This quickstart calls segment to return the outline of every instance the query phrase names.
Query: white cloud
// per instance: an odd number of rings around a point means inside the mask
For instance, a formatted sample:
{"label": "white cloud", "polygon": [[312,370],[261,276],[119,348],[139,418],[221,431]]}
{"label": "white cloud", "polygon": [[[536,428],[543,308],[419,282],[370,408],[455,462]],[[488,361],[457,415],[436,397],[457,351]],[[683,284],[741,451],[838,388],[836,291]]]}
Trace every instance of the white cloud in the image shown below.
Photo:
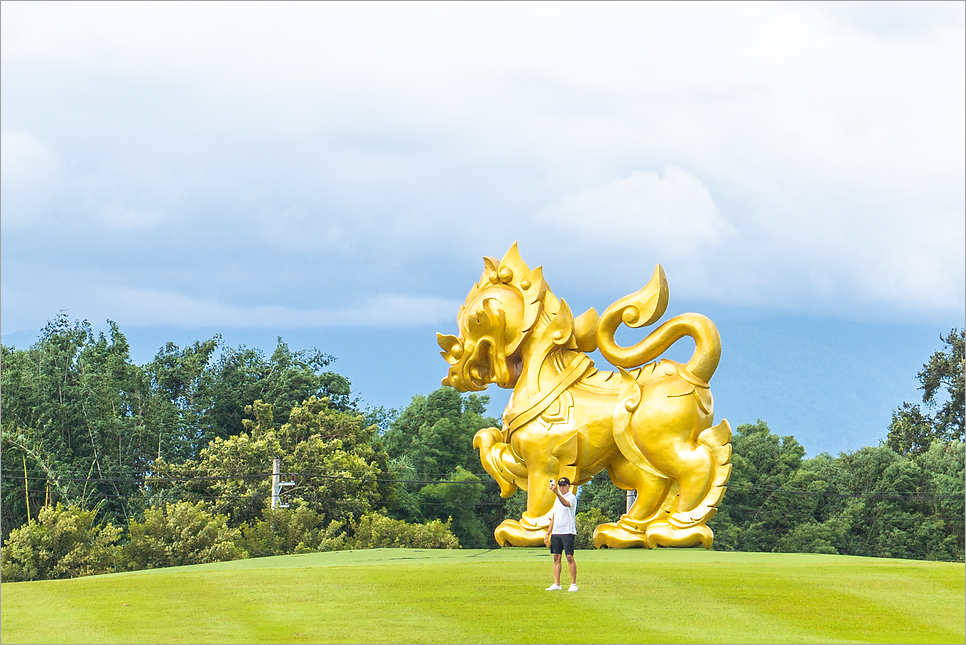
{"label": "white cloud", "polygon": [[637,171],[626,177],[613,180],[604,185],[565,195],[557,203],[541,209],[535,215],[536,224],[552,235],[585,241],[586,245],[625,251],[630,248],[649,253],[655,257],[682,258],[699,258],[707,248],[720,244],[735,234],[734,229],[722,216],[705,186],[693,175],[674,166],[667,166],[662,177],[653,172]]}
{"label": "white cloud", "polygon": [[0,137],[0,163],[2,163],[4,177],[11,180],[29,182],[36,179],[38,175],[46,175],[58,162],[56,156],[27,132],[1,132]]}
{"label": "white cloud", "polygon": [[336,217],[327,217],[323,214],[310,212],[307,208],[300,206],[291,206],[266,215],[262,224],[262,236],[277,247],[302,251],[314,251],[342,246],[342,226]]}
{"label": "white cloud", "polygon": [[164,218],[162,214],[156,212],[130,209],[116,204],[105,204],[99,213],[101,222],[108,228],[119,229],[134,229],[151,228],[162,222]]}
{"label": "white cloud", "polygon": [[3,130],[0,134],[0,193],[2,197],[4,225],[25,226],[42,216],[43,207],[49,205],[61,179],[61,164],[56,154],[38,140],[29,132]]}
{"label": "white cloud", "polygon": [[147,326],[238,328],[271,328],[286,329],[351,326],[368,327],[406,327],[442,324],[455,316],[461,302],[433,297],[381,294],[369,297],[354,307],[301,309],[284,305],[259,305],[248,307],[192,297],[176,292],[143,288],[115,287],[94,290],[90,295],[90,300],[99,302],[100,307],[121,324],[134,327]]}
{"label": "white cloud", "polygon": [[[964,303],[964,176],[966,172],[966,47],[962,3],[836,4],[768,3],[460,4],[58,4],[2,3],[3,133],[31,133],[9,149],[35,150],[37,184],[21,183],[4,150],[3,233],[13,224],[50,238],[49,222],[63,223],[72,244],[96,256],[122,232],[130,248],[114,272],[121,276],[132,262],[152,289],[188,292],[218,261],[235,277],[234,293],[250,282],[291,282],[294,275],[352,275],[351,293],[332,293],[332,280],[303,287],[341,311],[353,310],[353,293],[404,293],[411,278],[428,285],[427,271],[445,274],[449,263],[498,254],[517,238],[532,264],[567,265],[569,249],[613,259],[634,247],[648,267],[664,262],[677,293],[835,317],[859,306],[872,318],[962,310]],[[202,229],[210,248],[179,258],[179,285],[152,247]],[[446,299],[462,297],[466,284],[446,274],[433,287]],[[69,265],[86,260],[63,250],[39,261]],[[581,278],[613,286],[619,274],[602,265],[600,274]],[[562,222],[564,242],[552,243],[541,226]],[[258,257],[237,272],[232,257]],[[15,198],[31,218],[9,208]]]}

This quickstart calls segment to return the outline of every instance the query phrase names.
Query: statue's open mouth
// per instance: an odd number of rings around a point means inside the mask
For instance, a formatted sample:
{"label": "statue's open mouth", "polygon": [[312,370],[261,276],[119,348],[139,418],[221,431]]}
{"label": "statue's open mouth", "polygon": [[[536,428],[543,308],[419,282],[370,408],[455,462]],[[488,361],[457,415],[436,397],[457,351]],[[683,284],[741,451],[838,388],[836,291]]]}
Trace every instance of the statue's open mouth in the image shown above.
{"label": "statue's open mouth", "polygon": [[491,370],[493,347],[492,342],[487,339],[480,339],[469,353],[464,353],[461,359],[457,364],[450,368],[448,376],[443,383],[450,385],[460,391],[483,391],[491,381]]}
{"label": "statue's open mouth", "polygon": [[464,354],[465,346],[460,342],[460,360],[450,368],[448,375],[443,381],[443,385],[449,385],[460,391],[483,391],[491,382],[503,387],[512,388],[515,384],[521,368],[518,361],[507,359],[499,345],[489,338],[481,338],[473,345],[470,352]]}

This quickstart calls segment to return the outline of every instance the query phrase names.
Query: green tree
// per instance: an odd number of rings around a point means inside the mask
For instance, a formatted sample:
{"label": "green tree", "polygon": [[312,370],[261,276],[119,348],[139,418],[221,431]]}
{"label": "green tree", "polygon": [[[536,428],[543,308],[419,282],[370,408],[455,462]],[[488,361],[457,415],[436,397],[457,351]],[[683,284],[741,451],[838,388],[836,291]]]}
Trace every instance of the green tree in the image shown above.
{"label": "green tree", "polygon": [[492,425],[500,425],[497,420],[484,417],[488,397],[471,394],[464,398],[452,387],[442,387],[426,396],[414,396],[410,405],[401,412],[383,435],[383,442],[389,455],[394,458],[405,457],[408,464],[421,475],[438,476],[453,472],[457,466],[472,471],[480,471],[478,457],[472,446],[473,437],[479,429]]}
{"label": "green tree", "polygon": [[262,350],[243,347],[224,348],[221,353],[208,367],[199,388],[203,407],[200,422],[205,443],[216,437],[224,438],[238,434],[244,430],[245,408],[255,400],[261,400],[273,406],[277,421],[284,425],[290,411],[300,402],[312,397],[328,399],[330,408],[346,412],[356,410],[350,398],[351,387],[348,380],[338,374],[324,369],[336,359],[315,349],[293,352],[279,337],[277,347],[267,360]]}
{"label": "green tree", "polygon": [[452,529],[464,547],[473,548],[496,545],[492,532],[505,517],[504,510],[505,502],[499,495],[499,489],[490,477],[482,471],[478,454],[472,445],[474,434],[484,427],[501,425],[498,420],[484,415],[488,397],[471,394],[464,397],[451,387],[441,387],[427,396],[415,395],[410,405],[395,416],[381,437],[391,461],[391,472],[398,482],[394,502],[388,509],[391,517],[417,523],[433,519],[444,520],[452,517]]}
{"label": "green tree", "polygon": [[[157,395],[162,423],[158,425],[158,457],[177,462],[195,457],[206,444],[206,436],[211,433],[206,431],[201,419],[209,405],[205,391],[211,378],[209,368],[214,354],[220,344],[220,335],[206,341],[197,341],[182,349],[173,343],[168,342],[144,368],[153,390]],[[165,442],[169,443],[168,450],[164,450]]]}
{"label": "green tree", "polygon": [[[36,508],[58,502],[90,509],[97,503],[106,520],[121,523],[140,512],[137,492],[147,464],[158,456],[173,457],[171,441],[159,448],[158,437],[171,435],[162,407],[153,395],[144,371],[130,361],[128,342],[115,323],[109,321],[110,333],[94,335],[87,321],[71,323],[64,313],[46,325],[38,341],[26,350],[2,348],[2,424],[3,516],[3,535],[27,520],[27,504]],[[24,497],[24,489],[11,486],[12,478],[27,482],[28,497]]]}
{"label": "green tree", "polygon": [[964,348],[966,344],[966,330],[952,329],[942,340],[944,344],[943,349],[934,353],[918,374],[923,392],[922,403],[929,409],[938,409],[934,416],[921,410],[919,405],[906,402],[894,412],[886,443],[896,452],[902,454],[920,454],[928,450],[933,441],[964,440],[964,417],[966,406],[964,399]]}
{"label": "green tree", "polygon": [[464,548],[484,548],[488,545],[492,529],[488,532],[477,509],[485,488],[480,482],[480,477],[458,466],[446,481],[424,485],[418,492],[419,506],[424,517],[437,519],[448,518],[452,523],[452,530]]}
{"label": "green tree", "polygon": [[578,508],[582,511],[589,511],[593,509],[599,509],[603,518],[602,522],[615,522],[626,512],[627,492],[617,487],[611,480],[607,471],[603,470],[599,473],[589,482],[579,487]]}
{"label": "green tree", "polygon": [[890,449],[899,454],[917,454],[925,451],[936,437],[933,417],[923,412],[918,404],[903,403],[900,408],[893,412],[886,443]]}
{"label": "green tree", "polygon": [[295,481],[296,485],[285,490],[285,501],[293,507],[305,506],[322,516],[325,525],[334,520],[346,521],[371,511],[394,492],[391,483],[380,476],[388,465],[387,456],[375,439],[375,426],[365,426],[362,415],[330,409],[326,400],[311,397],[291,410],[287,423],[276,429],[273,424],[273,408],[268,404],[258,400],[247,410],[255,419],[246,419],[240,434],[224,439],[218,437],[202,450],[198,459],[176,464],[159,461],[153,465],[153,475],[146,483],[147,497],[154,502],[176,499],[209,500],[215,513],[227,514],[233,527],[252,522],[261,515],[271,496],[271,470],[273,459],[279,458],[283,478]]}
{"label": "green tree", "polygon": [[[780,538],[794,528],[796,517],[793,511],[801,504],[803,497],[782,492],[801,466],[805,450],[791,435],[782,437],[772,434],[766,422],[759,420],[754,424],[739,425],[732,438],[733,453],[732,460],[733,469],[726,494],[715,517],[708,524],[715,533],[715,547],[723,550],[770,551],[775,548]],[[805,480],[794,483],[795,488],[809,485]]]}
{"label": "green tree", "polygon": [[[940,408],[935,417],[936,433],[949,439],[964,440],[964,415],[966,415],[966,395],[964,383],[964,375],[966,340],[966,330],[953,329],[943,339],[944,349],[933,354],[918,375],[924,392],[923,401],[927,406]],[[947,400],[939,406],[939,396],[944,390]]]}

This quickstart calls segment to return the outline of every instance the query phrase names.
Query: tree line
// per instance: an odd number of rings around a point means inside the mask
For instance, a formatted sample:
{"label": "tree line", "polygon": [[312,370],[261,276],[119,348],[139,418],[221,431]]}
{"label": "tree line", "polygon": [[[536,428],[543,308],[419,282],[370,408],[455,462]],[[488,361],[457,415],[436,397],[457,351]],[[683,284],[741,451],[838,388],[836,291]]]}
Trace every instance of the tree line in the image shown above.
{"label": "tree line", "polygon": [[[126,338],[113,322],[108,334],[94,334],[89,323],[60,315],[45,326],[36,342],[27,349],[2,348],[2,471],[2,577],[7,580],[51,578],[308,551],[394,546],[494,548],[493,528],[506,517],[518,517],[525,505],[525,492],[503,500],[496,485],[482,470],[471,440],[477,430],[500,422],[484,413],[488,398],[444,388],[414,398],[404,410],[361,409],[346,378],[329,369],[334,358],[317,350],[293,351],[280,339],[271,356],[252,348],[225,346],[219,336],[181,348],[170,342],[145,366],[133,363]],[[765,422],[739,426],[734,437],[733,472],[726,497],[712,523],[716,549],[815,552],[951,560],[963,560],[963,331],[952,330],[919,375],[924,390],[923,405],[900,405],[881,445],[834,457],[824,454],[809,460],[795,438],[773,435]],[[592,547],[592,527],[623,514],[626,494],[611,483],[604,472],[579,490],[578,545]],[[271,508],[271,463],[277,457],[286,486],[276,508]]]}

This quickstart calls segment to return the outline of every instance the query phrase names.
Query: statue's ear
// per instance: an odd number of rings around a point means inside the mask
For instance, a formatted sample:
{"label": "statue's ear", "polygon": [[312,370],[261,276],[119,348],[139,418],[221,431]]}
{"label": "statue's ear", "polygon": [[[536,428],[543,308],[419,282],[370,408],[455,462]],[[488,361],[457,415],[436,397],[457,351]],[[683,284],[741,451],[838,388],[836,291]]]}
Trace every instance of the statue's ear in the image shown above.
{"label": "statue's ear", "polygon": [[552,320],[547,330],[554,344],[559,346],[566,345],[572,339],[574,330],[574,319],[571,310],[565,301],[561,298],[559,309],[557,313]]}
{"label": "statue's ear", "polygon": [[437,332],[437,342],[442,350],[441,354],[446,361],[452,365],[457,364],[462,356],[463,347],[458,337],[450,335],[444,335]]}
{"label": "statue's ear", "polygon": [[515,242],[506,253],[500,263],[502,267],[507,267],[509,268],[518,275],[522,275],[529,271],[529,268],[520,255],[517,242]]}
{"label": "statue's ear", "polygon": [[494,258],[488,257],[484,257],[485,270],[480,280],[481,286],[491,282],[495,283],[498,279],[498,273],[500,262]]}
{"label": "statue's ear", "polygon": [[596,331],[599,318],[598,314],[594,308],[590,308],[578,317],[574,319],[574,349],[587,353],[597,350],[597,342]]}
{"label": "statue's ear", "polygon": [[542,265],[528,272],[521,281],[520,287],[524,297],[525,305],[525,309],[524,318],[522,326],[523,331],[529,331],[536,322],[538,316],[541,309],[540,301],[542,301],[548,289],[546,282],[543,277],[542,270]]}

